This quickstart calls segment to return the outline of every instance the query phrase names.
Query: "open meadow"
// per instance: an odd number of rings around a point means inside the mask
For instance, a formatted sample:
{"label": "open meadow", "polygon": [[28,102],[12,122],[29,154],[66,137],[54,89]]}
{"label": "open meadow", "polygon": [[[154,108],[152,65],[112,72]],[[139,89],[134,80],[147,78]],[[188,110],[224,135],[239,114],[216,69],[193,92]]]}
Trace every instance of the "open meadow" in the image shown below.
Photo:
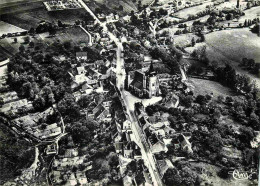
{"label": "open meadow", "polygon": [[190,77],[189,82],[194,88],[194,94],[195,96],[200,95],[204,95],[213,93],[215,99],[217,99],[218,96],[223,96],[223,97],[236,95],[228,88],[223,86],[220,83],[213,81],[201,79],[191,78]]}
{"label": "open meadow", "polygon": [[219,65],[229,64],[234,67],[237,71],[239,73],[248,75],[251,79],[255,81],[257,86],[260,87],[260,78],[247,72],[243,70],[238,66],[242,59],[243,58],[249,58],[254,60],[259,63],[260,61],[260,39],[257,35],[252,33],[247,27],[242,29],[238,29],[218,31],[210,33],[206,35],[207,55],[210,61],[216,61]]}
{"label": "open meadow", "polygon": [[88,43],[90,38],[89,37],[80,27],[71,27],[57,32],[55,36],[53,37],[51,36],[50,38],[49,33],[45,33],[39,34],[40,38],[47,43],[52,43],[55,41],[59,41],[62,43],[66,41],[69,41],[75,45],[77,45],[86,46]]}
{"label": "open meadow", "polygon": [[28,30],[32,27],[37,27],[40,22],[43,21],[49,22],[53,22],[57,23],[59,19],[62,23],[74,25],[75,21],[80,19],[81,15],[85,13],[82,9],[76,10],[66,10],[55,12],[49,12],[44,9],[46,8],[40,8],[42,9],[32,10],[16,14],[11,14],[3,15],[1,19],[11,24],[15,25],[24,29],[28,29]]}
{"label": "open meadow", "polygon": [[187,8],[184,9],[179,11],[174,14],[175,16],[183,19],[187,19],[189,16],[190,15],[195,15],[203,10],[205,10],[206,6],[210,5],[214,5],[213,4],[212,2],[206,2],[201,5],[191,7]]}

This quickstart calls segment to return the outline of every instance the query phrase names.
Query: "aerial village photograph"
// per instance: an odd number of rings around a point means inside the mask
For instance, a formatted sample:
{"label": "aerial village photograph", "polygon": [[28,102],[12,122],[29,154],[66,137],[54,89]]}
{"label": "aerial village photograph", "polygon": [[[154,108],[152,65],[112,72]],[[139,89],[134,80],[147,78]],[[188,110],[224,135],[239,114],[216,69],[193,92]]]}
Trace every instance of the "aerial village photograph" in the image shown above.
{"label": "aerial village photograph", "polygon": [[5,186],[240,186],[259,186],[260,140],[260,0],[0,0],[0,185]]}

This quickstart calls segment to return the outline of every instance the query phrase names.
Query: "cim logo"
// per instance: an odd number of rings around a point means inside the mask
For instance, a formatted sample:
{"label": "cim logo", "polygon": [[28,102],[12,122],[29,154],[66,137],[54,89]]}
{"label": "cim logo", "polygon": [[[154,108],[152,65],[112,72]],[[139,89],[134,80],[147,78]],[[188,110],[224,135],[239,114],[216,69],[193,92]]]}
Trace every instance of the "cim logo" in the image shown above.
{"label": "cim logo", "polygon": [[250,171],[246,171],[240,170],[235,169],[234,171],[229,171],[229,174],[233,174],[232,175],[235,180],[244,180],[253,179],[252,175],[253,176],[255,173],[257,176],[257,171],[256,171],[252,169]]}

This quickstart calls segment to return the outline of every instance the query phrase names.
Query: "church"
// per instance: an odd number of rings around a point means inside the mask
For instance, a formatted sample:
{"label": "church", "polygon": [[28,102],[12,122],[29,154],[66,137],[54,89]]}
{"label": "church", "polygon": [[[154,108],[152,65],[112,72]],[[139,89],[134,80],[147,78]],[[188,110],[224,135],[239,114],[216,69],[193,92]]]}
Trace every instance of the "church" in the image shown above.
{"label": "church", "polygon": [[154,69],[152,62],[148,70],[149,71],[143,72],[140,70],[133,71],[129,72],[128,71],[126,75],[125,86],[126,90],[127,90],[133,94],[141,98],[150,98],[154,96],[158,96],[159,94],[159,82],[157,74]]}

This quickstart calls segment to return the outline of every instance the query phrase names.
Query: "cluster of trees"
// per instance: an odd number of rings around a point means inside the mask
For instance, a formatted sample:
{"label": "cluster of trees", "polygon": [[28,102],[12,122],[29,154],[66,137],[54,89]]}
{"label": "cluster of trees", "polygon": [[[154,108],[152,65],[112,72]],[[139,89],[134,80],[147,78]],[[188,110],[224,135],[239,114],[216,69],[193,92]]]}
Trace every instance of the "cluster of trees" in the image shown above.
{"label": "cluster of trees", "polygon": [[[8,77],[8,83],[11,88],[17,92],[20,97],[27,98],[33,102],[34,108],[38,111],[50,106],[54,103],[58,102],[62,99],[66,92],[70,92],[70,82],[67,75],[67,71],[71,68],[69,61],[65,61],[61,63],[53,58],[56,55],[55,52],[48,52],[44,51],[45,54],[35,49],[35,50],[31,52],[22,50],[13,57],[8,65],[9,76]],[[55,48],[58,52],[62,47],[62,51],[67,51],[65,48],[65,44],[60,44],[56,47],[54,43],[50,48]],[[59,46],[59,49],[56,48]]]}
{"label": "cluster of trees", "polygon": [[254,1],[250,2],[251,1],[247,2],[247,9],[249,9],[256,6],[260,6],[260,2],[258,1]]}
{"label": "cluster of trees", "polygon": [[260,71],[259,72],[260,68],[260,63],[256,63],[254,59],[243,58],[240,64],[240,66],[244,68],[254,74],[258,75]]}
{"label": "cluster of trees", "polygon": [[33,144],[31,144],[27,141],[19,138],[12,133],[10,131],[4,124],[5,122],[2,121],[3,118],[1,116],[0,121],[1,125],[0,126],[0,130],[1,134],[0,141],[1,145],[0,146],[0,160],[1,164],[0,169],[1,174],[0,175],[0,184],[3,185],[7,181],[14,180],[17,176],[21,175],[23,169],[27,168],[31,165],[34,160],[34,151]]}
{"label": "cluster of trees", "polygon": [[244,23],[244,27],[250,27],[252,25],[256,24],[260,22],[259,18],[256,18],[252,20],[250,19],[247,20],[247,18]]}
{"label": "cluster of trees", "polygon": [[166,50],[158,48],[159,47],[155,47],[150,49],[149,53],[152,57],[152,58],[156,59],[160,59],[164,62],[163,63],[167,64],[169,68],[171,71],[171,73],[175,73],[179,70],[179,66],[178,62],[182,59],[182,54],[177,48],[173,47],[170,50],[170,52],[167,52]]}
{"label": "cluster of trees", "polygon": [[257,96],[258,90],[255,85],[253,81],[253,84],[250,80],[250,78],[245,75],[241,75],[236,73],[236,72],[231,66],[227,64],[225,67],[220,67],[216,68],[213,70],[215,75],[216,80],[220,82],[222,84],[243,95],[252,94],[253,98],[257,100]]}
{"label": "cluster of trees", "polygon": [[34,32],[38,34],[40,33],[49,32],[50,37],[51,36],[54,36],[56,33],[57,29],[56,25],[49,23],[43,22],[39,24],[35,29],[34,31],[34,28],[29,29],[33,31],[33,34]]}
{"label": "cluster of trees", "polygon": [[256,25],[250,30],[254,33],[259,34],[260,30],[259,31],[260,26],[259,28],[259,23],[254,24]]}
{"label": "cluster of trees", "polygon": [[177,185],[189,185],[191,186],[196,185],[200,185],[200,184],[202,181],[202,179],[201,179],[196,171],[192,169],[191,165],[188,162],[182,161],[177,162],[177,163],[176,167],[167,170],[163,177],[163,179],[164,183],[168,186]]}

